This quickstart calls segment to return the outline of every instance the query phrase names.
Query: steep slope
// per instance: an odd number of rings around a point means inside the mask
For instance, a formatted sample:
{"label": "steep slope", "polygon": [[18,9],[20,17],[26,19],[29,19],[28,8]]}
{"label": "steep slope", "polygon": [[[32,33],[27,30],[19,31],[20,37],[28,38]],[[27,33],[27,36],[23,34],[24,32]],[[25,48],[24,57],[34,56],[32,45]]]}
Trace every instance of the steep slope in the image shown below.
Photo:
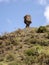
{"label": "steep slope", "polygon": [[44,27],[40,27],[40,29],[38,28],[31,28],[19,29],[16,31],[12,32],[8,34],[4,34],[3,36],[0,36],[0,65],[49,65],[49,29],[48,31],[49,27],[49,26],[46,26],[46,28]]}

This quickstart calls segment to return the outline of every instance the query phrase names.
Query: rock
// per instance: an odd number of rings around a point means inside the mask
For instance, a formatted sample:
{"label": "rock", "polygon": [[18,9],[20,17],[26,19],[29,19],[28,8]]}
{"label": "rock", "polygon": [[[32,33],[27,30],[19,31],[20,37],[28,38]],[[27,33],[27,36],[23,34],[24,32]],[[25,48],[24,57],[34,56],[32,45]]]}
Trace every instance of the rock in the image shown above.
{"label": "rock", "polygon": [[27,26],[28,28],[31,23],[31,16],[30,15],[26,15],[25,17],[24,15],[24,23],[26,24],[26,28]]}

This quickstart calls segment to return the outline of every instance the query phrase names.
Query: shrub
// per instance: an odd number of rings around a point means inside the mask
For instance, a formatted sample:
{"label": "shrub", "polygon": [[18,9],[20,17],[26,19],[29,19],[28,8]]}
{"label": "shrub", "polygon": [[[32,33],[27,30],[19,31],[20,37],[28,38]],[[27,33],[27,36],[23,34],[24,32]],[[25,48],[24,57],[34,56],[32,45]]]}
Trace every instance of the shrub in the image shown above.
{"label": "shrub", "polygon": [[34,54],[35,52],[34,53],[33,49],[28,49],[26,52],[27,55],[29,56]]}
{"label": "shrub", "polygon": [[25,53],[26,54],[29,56],[34,56],[39,54],[37,49],[35,48],[31,49],[33,48],[26,50]]}
{"label": "shrub", "polygon": [[46,27],[42,26],[40,26],[37,31],[38,33],[42,33],[46,32]]}

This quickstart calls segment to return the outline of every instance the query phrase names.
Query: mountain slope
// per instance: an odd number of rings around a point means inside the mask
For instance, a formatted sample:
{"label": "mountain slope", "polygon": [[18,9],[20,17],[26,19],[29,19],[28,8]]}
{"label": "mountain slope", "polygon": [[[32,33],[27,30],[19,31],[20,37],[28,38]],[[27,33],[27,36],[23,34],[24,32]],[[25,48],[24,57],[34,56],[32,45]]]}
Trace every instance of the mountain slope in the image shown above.
{"label": "mountain slope", "polygon": [[38,28],[31,28],[19,29],[16,31],[12,32],[8,34],[4,34],[3,36],[0,36],[0,65],[49,65],[49,29],[48,31],[49,27],[49,26],[42,26]]}

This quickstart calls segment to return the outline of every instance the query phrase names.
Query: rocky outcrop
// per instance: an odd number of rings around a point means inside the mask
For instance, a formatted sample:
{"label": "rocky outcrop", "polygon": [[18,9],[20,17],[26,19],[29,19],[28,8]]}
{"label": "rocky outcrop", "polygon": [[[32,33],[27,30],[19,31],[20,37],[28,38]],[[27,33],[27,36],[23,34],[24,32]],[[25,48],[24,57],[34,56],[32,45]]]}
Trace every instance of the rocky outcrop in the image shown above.
{"label": "rocky outcrop", "polygon": [[26,15],[25,17],[24,15],[24,22],[26,25],[26,27],[29,27],[31,23],[31,16],[30,15]]}

